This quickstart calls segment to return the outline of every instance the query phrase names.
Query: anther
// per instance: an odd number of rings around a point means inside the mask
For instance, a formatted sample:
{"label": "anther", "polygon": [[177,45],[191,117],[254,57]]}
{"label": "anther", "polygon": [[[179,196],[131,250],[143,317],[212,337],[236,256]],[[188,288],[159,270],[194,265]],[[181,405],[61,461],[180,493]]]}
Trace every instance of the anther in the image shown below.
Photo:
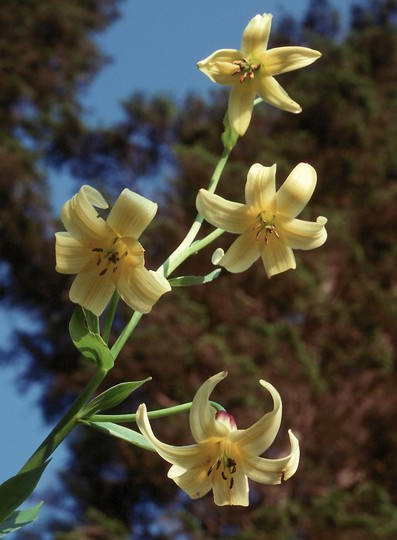
{"label": "anther", "polygon": [[92,251],[95,252],[99,252],[99,253],[103,252],[103,248],[93,248]]}
{"label": "anther", "polygon": [[232,489],[234,484],[234,480],[233,476],[230,480],[229,489]]}
{"label": "anther", "polygon": [[207,472],[207,476],[210,476],[211,472],[212,474],[213,466],[210,466],[210,467]]}
{"label": "anther", "polygon": [[99,275],[99,276],[103,276],[107,271],[108,268],[106,268],[100,272]]}
{"label": "anther", "polygon": [[227,480],[227,478],[223,470],[221,474],[221,475],[224,480]]}

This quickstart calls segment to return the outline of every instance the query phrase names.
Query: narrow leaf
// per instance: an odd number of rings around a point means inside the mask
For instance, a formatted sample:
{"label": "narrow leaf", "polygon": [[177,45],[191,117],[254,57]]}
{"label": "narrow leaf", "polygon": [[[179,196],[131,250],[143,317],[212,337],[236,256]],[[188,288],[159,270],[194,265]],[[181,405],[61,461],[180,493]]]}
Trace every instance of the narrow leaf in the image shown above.
{"label": "narrow leaf", "polygon": [[107,345],[98,333],[92,332],[89,328],[88,323],[81,308],[78,306],[74,311],[69,326],[70,335],[73,342],[82,355],[96,364],[101,366],[106,369],[110,369],[114,366],[114,361],[110,350]]}
{"label": "narrow leaf", "polygon": [[140,433],[120,425],[110,422],[98,422],[84,421],[83,423],[101,432],[106,434],[126,441],[139,447],[143,448],[147,450],[154,451],[154,449],[150,443],[146,440],[144,436]]}
{"label": "narrow leaf", "polygon": [[13,512],[7,519],[0,523],[0,538],[2,538],[8,534],[17,530],[33,522],[38,518],[43,502],[33,507]]}
{"label": "narrow leaf", "polygon": [[195,285],[199,285],[211,282],[218,277],[221,272],[221,269],[217,269],[205,276],[182,276],[170,279],[169,282],[172,287],[181,287]]}
{"label": "narrow leaf", "polygon": [[35,468],[22,473],[20,473],[12,477],[0,485],[0,522],[9,517],[13,511],[17,509],[27,498],[32,493],[49,462],[49,460]]}
{"label": "narrow leaf", "polygon": [[150,377],[144,380],[120,383],[108,389],[99,395],[86,406],[82,412],[82,418],[88,418],[93,415],[102,410],[110,409],[120,404],[132,393],[143,384],[151,379]]}

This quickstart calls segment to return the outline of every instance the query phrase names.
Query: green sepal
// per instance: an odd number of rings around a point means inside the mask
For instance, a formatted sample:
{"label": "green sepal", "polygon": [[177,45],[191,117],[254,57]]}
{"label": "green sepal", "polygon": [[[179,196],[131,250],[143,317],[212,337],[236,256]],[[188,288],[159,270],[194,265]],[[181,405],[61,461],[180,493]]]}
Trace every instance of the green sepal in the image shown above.
{"label": "green sepal", "polygon": [[37,505],[33,507],[16,511],[15,511],[6,519],[0,523],[0,538],[2,538],[8,534],[13,532],[33,522],[38,518],[43,502],[42,502]]}
{"label": "green sepal", "polygon": [[149,376],[147,379],[139,381],[123,382],[108,389],[99,395],[86,405],[81,414],[81,418],[87,418],[101,411],[115,407],[121,403],[132,393],[143,384],[152,379]]}
{"label": "green sepal", "polygon": [[235,132],[232,128],[230,124],[228,113],[226,112],[223,122],[225,129],[221,137],[223,145],[226,150],[231,151],[234,147],[239,137],[239,134]]}
{"label": "green sepal", "polygon": [[29,496],[35,488],[50,460],[49,460],[36,467],[27,471],[18,474],[10,478],[2,484],[0,486],[0,523],[10,516]]}
{"label": "green sepal", "polygon": [[169,280],[171,287],[182,287],[194,285],[199,285],[211,282],[218,277],[221,272],[221,269],[217,269],[205,276],[182,276],[170,279]]}
{"label": "green sepal", "polygon": [[83,421],[84,424],[97,430],[108,435],[121,439],[146,450],[155,451],[153,447],[145,438],[142,434],[138,432],[111,422],[99,422]]}
{"label": "green sepal", "polygon": [[74,344],[81,354],[95,364],[102,367],[107,370],[111,369],[113,367],[114,363],[113,357],[109,348],[98,332],[94,331],[93,330],[95,324],[91,317],[86,318],[82,309],[79,305],[74,311],[69,326],[69,333]]}

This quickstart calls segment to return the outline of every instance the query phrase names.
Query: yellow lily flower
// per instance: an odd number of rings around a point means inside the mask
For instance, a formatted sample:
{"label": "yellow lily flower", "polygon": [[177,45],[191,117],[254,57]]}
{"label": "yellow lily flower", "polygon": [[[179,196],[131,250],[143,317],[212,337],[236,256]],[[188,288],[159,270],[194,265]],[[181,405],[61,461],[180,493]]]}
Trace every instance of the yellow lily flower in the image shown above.
{"label": "yellow lily flower", "polygon": [[109,302],[113,293],[117,289],[122,299],[135,310],[144,313],[148,313],[161,295],[170,290],[170,285],[163,275],[147,270],[144,266],[144,249],[137,240],[153,218],[157,210],[157,204],[127,189],[122,192],[105,220],[99,216],[95,208],[107,209],[108,205],[104,198],[95,188],[84,185],[79,192],[64,204],[61,211],[61,217],[67,232],[56,232],[56,271],[66,274],[77,274],[69,292],[70,300],[84,307],[99,317]]}
{"label": "yellow lily flower", "polygon": [[314,222],[295,219],[307,204],[312,195],[316,185],[317,177],[315,169],[307,163],[301,163],[296,166],[276,193],[275,184],[276,164],[269,168],[256,163],[249,169],[245,191],[246,204],[232,202],[201,188],[197,197],[196,204],[199,213],[211,224],[228,232],[240,234],[218,263],[233,273],[241,272],[249,268],[261,256],[268,277],[297,267],[292,249],[310,250],[321,246],[327,238],[325,226],[327,219],[321,216]]}
{"label": "yellow lily flower", "polygon": [[280,109],[294,113],[298,113],[302,110],[299,104],[292,100],[285,91],[273,77],[276,75],[304,67],[312,63],[321,56],[320,52],[309,48],[294,46],[280,47],[267,50],[271,26],[272,14],[257,15],[249,22],[242,35],[241,50],[231,49],[219,49],[197,64],[198,68],[202,71],[214,82],[224,85],[232,85],[228,107],[228,114],[230,123],[234,131],[243,136],[250,122],[254,100],[257,94],[266,102]]}
{"label": "yellow lily flower", "polygon": [[162,458],[173,465],[167,475],[193,499],[202,497],[212,489],[216,506],[235,505],[248,506],[248,479],[265,484],[280,484],[282,479],[287,480],[296,472],[300,458],[299,442],[289,429],[289,435],[291,447],[291,452],[287,457],[276,459],[258,457],[269,448],[275,439],[281,423],[282,405],[280,395],[270,383],[260,379],[260,384],[270,392],[273,400],[273,410],[266,414],[248,429],[238,429],[232,416],[224,411],[216,412],[209,402],[209,397],[216,385],[227,376],[227,372],[223,371],[207,380],[199,389],[194,397],[190,411],[190,428],[196,444],[178,447],[161,442],[153,433],[148,417],[145,404],[139,406],[136,417],[138,426],[142,433]]}

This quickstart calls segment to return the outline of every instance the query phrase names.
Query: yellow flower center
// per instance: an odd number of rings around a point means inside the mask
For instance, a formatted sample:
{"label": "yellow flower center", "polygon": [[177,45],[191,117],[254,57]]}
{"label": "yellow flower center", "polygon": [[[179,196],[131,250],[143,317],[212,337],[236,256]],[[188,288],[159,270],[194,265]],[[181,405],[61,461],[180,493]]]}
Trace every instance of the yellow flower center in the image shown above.
{"label": "yellow flower center", "polygon": [[237,469],[237,465],[236,460],[229,456],[225,451],[223,441],[218,443],[220,452],[217,459],[214,464],[210,466],[207,472],[207,476],[210,476],[212,473],[216,478],[220,475],[223,480],[227,482],[229,489],[232,489],[234,484],[234,480],[233,476]]}
{"label": "yellow flower center", "polygon": [[128,251],[124,242],[120,238],[116,237],[113,242],[112,246],[108,248],[97,247],[92,249],[93,252],[98,253],[98,256],[96,264],[99,272],[99,276],[104,276],[108,271],[110,267],[113,273],[116,273],[118,269],[120,261],[128,255]]}
{"label": "yellow flower center", "polygon": [[259,240],[262,234],[262,238],[264,232],[264,236],[265,244],[268,244],[270,235],[273,233],[278,240],[280,238],[279,234],[276,229],[275,218],[276,217],[274,214],[272,215],[267,212],[262,212],[258,214],[257,219],[258,220],[256,224],[252,229],[256,231],[256,240]]}
{"label": "yellow flower center", "polygon": [[260,62],[253,58],[252,59],[244,57],[240,60],[236,60],[232,63],[237,66],[235,70],[232,74],[233,75],[237,74],[241,74],[239,78],[241,84],[248,78],[253,79],[256,71],[260,68]]}

